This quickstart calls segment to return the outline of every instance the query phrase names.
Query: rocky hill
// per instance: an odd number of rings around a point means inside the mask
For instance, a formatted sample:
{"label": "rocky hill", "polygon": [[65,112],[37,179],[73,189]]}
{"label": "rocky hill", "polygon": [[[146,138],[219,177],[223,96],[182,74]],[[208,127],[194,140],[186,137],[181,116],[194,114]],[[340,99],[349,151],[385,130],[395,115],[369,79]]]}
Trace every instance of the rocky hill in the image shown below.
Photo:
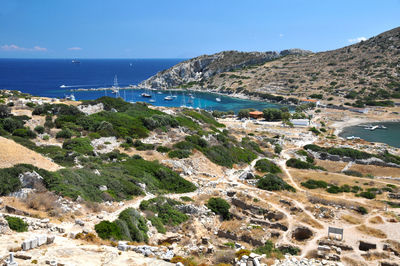
{"label": "rocky hill", "polygon": [[181,63],[146,80],[143,84],[153,87],[172,87],[177,86],[190,87],[197,89],[207,89],[231,94],[238,93],[246,94],[263,93],[286,96],[321,98],[331,103],[352,104],[360,107],[368,103],[372,105],[378,100],[386,100],[400,98],[400,26],[362,42],[331,51],[312,53],[299,50],[284,51],[279,54],[275,53],[252,53],[224,52],[209,56],[203,56]]}
{"label": "rocky hill", "polygon": [[180,63],[166,70],[160,72],[141,83],[140,86],[144,87],[159,88],[168,88],[185,85],[186,83],[193,84],[200,81],[209,79],[217,74],[224,72],[237,70],[252,65],[259,65],[269,61],[274,60],[287,55],[304,55],[311,54],[311,52],[298,49],[292,49],[288,50],[285,50],[279,53],[277,52],[249,52],[227,51],[222,52],[211,55],[203,55]]}

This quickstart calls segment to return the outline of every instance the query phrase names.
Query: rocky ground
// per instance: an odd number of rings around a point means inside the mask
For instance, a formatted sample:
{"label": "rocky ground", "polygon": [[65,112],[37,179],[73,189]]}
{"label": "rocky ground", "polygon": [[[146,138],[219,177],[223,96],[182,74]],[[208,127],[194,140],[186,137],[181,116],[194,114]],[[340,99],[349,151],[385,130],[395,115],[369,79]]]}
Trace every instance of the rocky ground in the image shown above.
{"label": "rocky ground", "polygon": [[[29,193],[47,196],[46,192],[29,189],[1,199],[0,236],[0,260],[6,261],[11,251],[19,265],[37,264],[42,265],[56,262],[60,265],[174,265],[170,262],[173,257],[191,258],[196,263],[206,265],[216,265],[220,263],[231,263],[237,265],[400,265],[400,259],[400,214],[399,209],[387,205],[384,201],[393,200],[387,192],[378,195],[374,201],[346,193],[332,194],[320,189],[308,189],[300,184],[310,178],[333,182],[339,186],[343,184],[358,185],[368,188],[400,185],[400,168],[352,163],[336,160],[316,160],[316,165],[325,167],[328,171],[289,168],[285,163],[287,159],[300,157],[296,152],[306,144],[328,145],[337,147],[346,146],[373,153],[382,151],[389,148],[382,144],[373,145],[362,140],[352,141],[327,137],[352,119],[359,121],[375,119],[383,114],[386,119],[399,118],[392,113],[398,109],[392,109],[382,112],[378,110],[362,117],[353,113],[327,110],[314,114],[312,125],[320,128],[321,121],[326,122],[328,133],[317,136],[304,127],[289,128],[278,122],[269,122],[231,118],[219,119],[236,138],[250,137],[259,144],[266,153],[249,164],[235,165],[231,168],[216,165],[197,150],[187,159],[172,159],[156,151],[119,150],[130,155],[137,154],[148,160],[157,160],[177,171],[186,179],[196,184],[197,190],[189,193],[164,195],[177,200],[188,196],[192,201],[179,207],[181,211],[189,215],[189,220],[181,225],[169,228],[166,234],[159,233],[149,221],[149,243],[110,242],[97,237],[93,226],[104,220],[114,221],[121,211],[129,207],[138,209],[141,202],[157,196],[150,193],[127,201],[102,203],[95,207],[88,205],[79,198],[75,201],[63,197],[47,198],[58,203],[61,215],[54,216],[44,209],[32,208],[25,199]],[[0,158],[4,158],[2,168],[17,163],[31,163],[54,171],[59,167],[46,158],[31,151],[7,139],[0,138],[1,143]],[[296,189],[296,193],[287,191],[267,191],[256,188],[254,175],[263,175],[255,167],[256,160],[266,157],[276,163],[282,170],[281,178]],[[233,219],[224,221],[208,209],[205,205],[210,197],[221,197],[229,202]],[[277,248],[299,248],[300,252],[296,256],[260,255],[252,251],[271,239]],[[160,143],[167,145],[183,139],[188,134],[178,129],[167,132],[160,132],[143,139],[143,143]],[[99,138],[91,143],[97,153],[109,152],[120,145],[119,140],[115,138]],[[17,233],[9,229],[4,215],[22,217],[29,225],[28,232]],[[343,241],[328,237],[328,227],[335,227],[344,229]],[[355,169],[365,175],[369,173],[380,178],[350,176],[343,173],[343,169]],[[280,134],[278,142],[283,148],[279,155],[274,153],[274,146],[266,141]],[[368,209],[368,214],[363,215],[355,210],[361,206]],[[245,249],[250,253],[239,257],[234,253]],[[389,147],[390,153],[400,155],[399,149]],[[52,137],[48,142],[57,143]],[[20,149],[16,154],[8,152]],[[392,193],[398,196],[398,191]]]}

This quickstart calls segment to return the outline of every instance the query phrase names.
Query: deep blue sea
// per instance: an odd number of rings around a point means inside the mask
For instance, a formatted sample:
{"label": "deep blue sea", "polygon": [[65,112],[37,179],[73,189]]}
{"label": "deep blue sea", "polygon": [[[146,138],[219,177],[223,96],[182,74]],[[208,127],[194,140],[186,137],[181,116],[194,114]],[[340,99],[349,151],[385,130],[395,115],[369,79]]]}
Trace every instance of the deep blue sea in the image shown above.
{"label": "deep blue sea", "polygon": [[[95,99],[106,95],[116,97],[109,91],[77,91],[71,92],[71,89],[112,87],[116,75],[120,87],[137,84],[160,71],[169,68],[185,59],[80,59],[80,64],[73,64],[71,59],[0,59],[0,89],[18,90],[38,96],[62,98],[73,93],[77,100]],[[220,110],[224,111],[231,110],[237,111],[243,108],[253,108],[261,110],[270,107],[280,107],[280,105],[265,102],[245,100],[208,93],[192,92],[190,96],[188,92],[164,92],[150,92],[154,101],[150,104],[161,106],[178,107],[183,105],[210,110]],[[141,97],[142,90],[120,90],[120,96],[129,102],[144,101],[149,103],[150,99]],[[173,95],[175,100],[165,101],[164,96]],[[216,101],[217,97],[221,98],[220,102]]]}

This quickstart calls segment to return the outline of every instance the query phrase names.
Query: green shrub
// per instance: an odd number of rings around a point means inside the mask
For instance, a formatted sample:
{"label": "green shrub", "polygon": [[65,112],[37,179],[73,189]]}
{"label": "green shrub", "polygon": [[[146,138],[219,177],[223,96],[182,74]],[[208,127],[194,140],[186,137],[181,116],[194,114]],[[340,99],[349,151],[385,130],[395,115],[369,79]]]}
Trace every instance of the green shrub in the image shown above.
{"label": "green shrub", "polygon": [[156,150],[161,153],[166,153],[170,151],[171,151],[171,149],[167,147],[163,146],[158,146]]}
{"label": "green shrub", "polygon": [[105,239],[122,240],[142,242],[147,242],[148,238],[147,234],[148,230],[145,219],[135,210],[132,208],[128,208],[119,213],[118,219],[113,222],[105,221],[100,222],[99,224],[95,225],[95,229],[100,238]]}
{"label": "green shrub", "polygon": [[72,137],[73,136],[73,132],[69,129],[63,129],[56,134],[56,138],[61,138],[68,139]]}
{"label": "green shrub", "polygon": [[358,172],[359,171],[350,170],[346,170],[342,172],[345,174],[351,176],[361,177],[363,176],[362,173]]}
{"label": "green shrub", "polygon": [[325,170],[324,168],[317,166],[316,166],[311,163],[302,161],[298,159],[294,158],[291,158],[285,162],[287,166],[299,169],[316,169]]}
{"label": "green shrub", "polygon": [[229,220],[231,217],[232,216],[230,212],[229,213],[230,206],[228,202],[221,198],[216,198],[214,197],[209,199],[206,205],[210,210],[217,214],[222,215],[220,216],[224,219],[222,220]]}
{"label": "green shrub", "polygon": [[375,193],[373,193],[369,191],[365,191],[358,194],[358,195],[364,198],[369,199],[374,199],[376,197]]}
{"label": "green shrub", "polygon": [[171,158],[177,158],[179,159],[186,158],[190,157],[191,153],[192,155],[191,151],[185,150],[173,150],[169,152],[168,155]]}
{"label": "green shrub", "polygon": [[309,189],[323,188],[327,188],[328,187],[328,183],[324,181],[320,180],[317,180],[309,179],[305,182],[302,182],[301,185]]}
{"label": "green shrub", "polygon": [[90,139],[88,138],[75,138],[73,139],[72,139],[64,141],[63,145],[63,149],[70,150],[83,154],[92,154],[93,150],[93,148],[91,145]]}
{"label": "green shrub", "polygon": [[163,224],[161,219],[160,218],[155,216],[152,216],[147,219],[150,220],[152,224],[157,230],[160,233],[164,234],[166,233],[166,229]]}
{"label": "green shrub", "polygon": [[174,148],[176,149],[185,150],[189,150],[189,151],[193,149],[194,147],[193,143],[186,141],[183,141],[179,142],[173,145]]}
{"label": "green shrub", "polygon": [[140,151],[147,150],[154,150],[155,146],[154,144],[148,144],[144,143],[139,140],[136,140],[133,144],[133,145],[136,149],[137,150],[142,150]]}
{"label": "green shrub", "polygon": [[23,128],[24,124],[23,121],[16,119],[12,117],[6,117],[2,122],[2,128],[7,131],[11,133],[17,129]]}
{"label": "green shrub", "polygon": [[35,127],[34,130],[39,134],[43,134],[45,129],[44,128],[44,127],[39,125]]}
{"label": "green shrub", "polygon": [[357,212],[358,212],[363,215],[368,214],[368,210],[364,207],[360,206],[357,208]]}
{"label": "green shrub", "polygon": [[21,218],[8,216],[5,216],[5,218],[7,221],[10,229],[17,232],[24,232],[28,231],[28,224],[24,222]]}
{"label": "green shrub", "polygon": [[275,154],[280,154],[282,150],[282,149],[281,145],[277,144],[275,144],[274,150]]}
{"label": "green shrub", "polygon": [[176,207],[176,205],[180,204],[179,202],[168,198],[162,197],[157,197],[150,200],[141,202],[140,207],[141,210],[148,210],[158,214],[158,217],[164,225],[168,225],[175,226],[180,224],[188,220],[189,218],[187,215],[179,211]]}
{"label": "green shrub", "polygon": [[116,223],[108,221],[101,221],[100,223],[95,225],[95,230],[99,237],[103,239],[113,239],[117,240],[122,239],[122,234],[120,229],[117,225]]}
{"label": "green shrub", "polygon": [[267,159],[261,159],[256,162],[255,167],[256,170],[262,172],[267,172],[275,174],[276,173],[281,173],[281,169],[274,163],[271,161]]}
{"label": "green shrub", "polygon": [[256,184],[258,188],[265,190],[272,191],[288,190],[289,191],[295,192],[296,190],[279,177],[273,174],[268,174],[258,180],[257,184]]}
{"label": "green shrub", "polygon": [[16,136],[24,138],[35,138],[36,136],[36,134],[28,128],[20,128],[13,131],[13,136]]}
{"label": "green shrub", "polygon": [[195,201],[191,198],[187,196],[184,196],[180,197],[181,200],[187,202],[193,202]]}

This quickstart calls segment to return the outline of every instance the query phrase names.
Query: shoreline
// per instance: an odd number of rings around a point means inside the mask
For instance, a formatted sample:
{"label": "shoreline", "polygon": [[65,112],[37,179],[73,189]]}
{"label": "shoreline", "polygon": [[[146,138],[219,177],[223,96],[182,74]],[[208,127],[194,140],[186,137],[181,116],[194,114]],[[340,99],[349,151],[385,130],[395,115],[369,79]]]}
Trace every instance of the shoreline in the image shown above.
{"label": "shoreline", "polygon": [[379,123],[396,122],[400,122],[400,119],[389,119],[383,120],[371,119],[365,118],[367,119],[359,118],[351,118],[347,121],[341,121],[333,123],[333,124],[330,126],[335,128],[334,134],[338,136],[338,137],[342,137],[340,135],[343,131],[346,128],[361,125],[367,123]]}

